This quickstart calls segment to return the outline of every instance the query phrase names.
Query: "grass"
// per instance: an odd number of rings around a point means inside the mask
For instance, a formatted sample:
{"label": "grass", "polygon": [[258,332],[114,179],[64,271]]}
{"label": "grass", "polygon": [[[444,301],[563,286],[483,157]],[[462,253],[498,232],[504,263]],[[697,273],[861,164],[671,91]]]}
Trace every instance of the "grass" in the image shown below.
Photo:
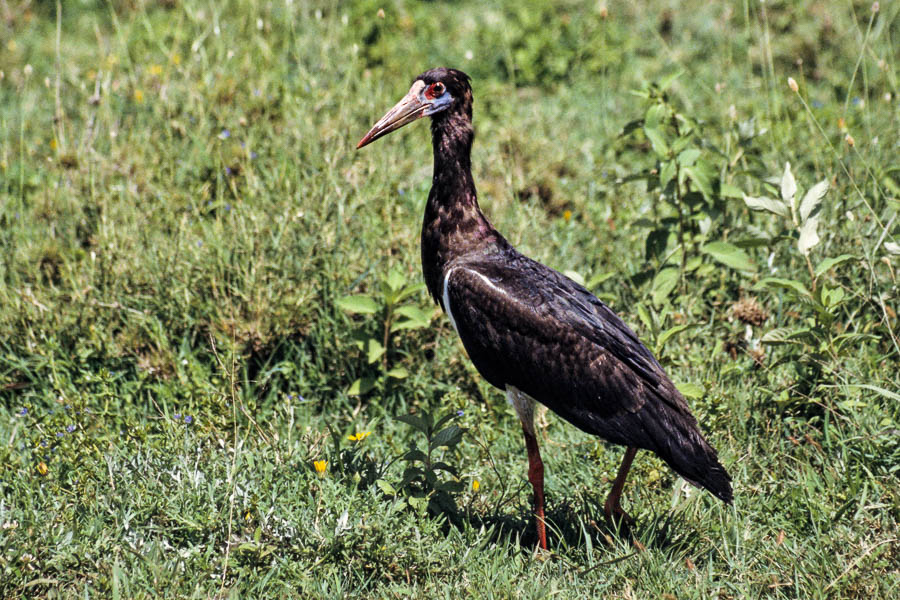
{"label": "grass", "polygon": [[[115,1],[0,3],[0,278],[0,597],[361,597],[886,598],[900,595],[900,422],[896,267],[900,186],[897,40],[900,5],[859,3],[609,3],[407,3]],[[407,370],[364,396],[347,395],[351,382],[374,372],[355,342],[381,335],[383,314],[351,315],[336,305],[347,294],[375,294],[392,269],[409,282],[419,281],[418,231],[431,171],[426,125],[416,124],[357,154],[354,144],[424,69],[445,63],[473,75],[477,135],[473,166],[483,207],[500,230],[528,255],[584,278],[655,348],[673,380],[690,385],[690,403],[735,481],[733,508],[684,485],[656,457],[640,452],[626,490],[626,507],[639,522],[631,537],[606,527],[601,506],[623,452],[546,414],[540,426],[547,478],[552,555],[537,557],[521,431],[502,395],[479,379],[447,322],[421,291],[408,301],[427,312],[430,326],[395,332],[385,364]],[[715,201],[678,205],[654,186],[654,151],[643,134],[619,135],[647,107],[632,93],[677,72],[665,101],[699,125],[694,142],[715,167]],[[421,437],[397,416],[454,413],[463,440],[436,453],[457,470],[456,510],[429,511],[401,481],[406,449]],[[824,178],[830,183],[809,265],[784,226],[723,192],[725,183],[752,196],[777,195],[777,180],[789,160],[802,191]],[[739,245],[753,269],[733,270],[695,248],[723,239]],[[765,283],[772,276],[842,296],[822,314],[811,297]],[[682,262],[673,224],[681,210],[691,211],[694,251]],[[747,326],[733,306],[751,298],[767,318]],[[846,253],[855,258],[812,279],[808,268]],[[684,266],[679,283],[666,288],[659,273]],[[759,343],[775,329],[792,336],[784,345]]]}

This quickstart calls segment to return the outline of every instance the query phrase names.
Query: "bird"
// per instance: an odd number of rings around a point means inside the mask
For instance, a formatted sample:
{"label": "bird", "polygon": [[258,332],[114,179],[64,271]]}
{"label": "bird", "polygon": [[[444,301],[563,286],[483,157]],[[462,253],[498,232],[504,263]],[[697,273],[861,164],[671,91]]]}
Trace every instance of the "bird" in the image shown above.
{"label": "bird", "polygon": [[431,69],[416,77],[405,96],[369,129],[357,146],[357,150],[420,118],[430,117],[433,154],[433,182],[426,202],[421,234],[421,260],[426,289],[448,318],[476,369],[491,385],[505,392],[521,423],[529,462],[528,477],[532,487],[537,538],[541,550],[548,550],[545,517],[544,469],[534,425],[535,404],[539,402],[582,431],[627,448],[604,507],[607,518],[627,526],[635,522],[620,505],[624,484],[638,448],[654,452],[686,481],[709,492],[729,505],[733,498],[730,476],[719,461],[716,450],[707,442],[686,402],[655,357],[615,312],[581,285],[557,271],[518,252],[480,210],[471,169],[473,96],[470,77],[460,70],[442,67]]}

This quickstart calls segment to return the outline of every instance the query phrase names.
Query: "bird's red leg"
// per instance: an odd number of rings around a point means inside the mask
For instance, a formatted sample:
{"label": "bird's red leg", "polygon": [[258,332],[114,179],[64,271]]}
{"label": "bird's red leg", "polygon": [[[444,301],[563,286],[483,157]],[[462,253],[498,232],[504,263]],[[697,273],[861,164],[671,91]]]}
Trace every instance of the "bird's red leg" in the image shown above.
{"label": "bird's red leg", "polygon": [[523,429],[529,461],[529,480],[533,487],[535,502],[535,516],[540,548],[547,551],[546,531],[544,505],[544,469],[536,437],[534,433],[528,430],[523,422]]}
{"label": "bird's red leg", "polygon": [[622,520],[627,524],[635,523],[628,513],[621,508],[620,501],[625,481],[638,448],[632,447],[627,447],[624,457],[611,491],[605,503],[604,508],[607,518],[612,520],[613,515]]}

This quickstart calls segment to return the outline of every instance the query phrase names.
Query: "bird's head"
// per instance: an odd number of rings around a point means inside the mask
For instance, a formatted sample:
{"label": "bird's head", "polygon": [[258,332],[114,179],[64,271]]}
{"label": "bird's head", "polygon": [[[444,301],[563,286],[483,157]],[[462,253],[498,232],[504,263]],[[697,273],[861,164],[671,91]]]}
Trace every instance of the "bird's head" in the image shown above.
{"label": "bird's head", "polygon": [[469,77],[461,71],[447,68],[434,68],[416,77],[408,93],[373,126],[357,145],[358,149],[411,122],[426,116],[440,117],[458,111],[464,113],[471,119],[471,110],[472,96]]}

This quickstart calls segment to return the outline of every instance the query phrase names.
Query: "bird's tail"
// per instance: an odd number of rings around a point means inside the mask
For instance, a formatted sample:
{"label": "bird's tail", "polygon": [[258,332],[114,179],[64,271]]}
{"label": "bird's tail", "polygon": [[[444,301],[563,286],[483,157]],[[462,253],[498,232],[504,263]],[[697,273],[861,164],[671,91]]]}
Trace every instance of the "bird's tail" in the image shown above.
{"label": "bird's tail", "polygon": [[650,418],[642,419],[644,426],[649,429],[659,428],[663,424],[666,431],[660,431],[660,435],[653,435],[656,447],[652,449],[677,473],[693,485],[706,489],[727,504],[731,504],[733,497],[731,478],[718,459],[716,451],[705,439],[699,429],[695,419],[689,414],[684,414],[667,407],[663,411],[666,415],[646,415]]}

